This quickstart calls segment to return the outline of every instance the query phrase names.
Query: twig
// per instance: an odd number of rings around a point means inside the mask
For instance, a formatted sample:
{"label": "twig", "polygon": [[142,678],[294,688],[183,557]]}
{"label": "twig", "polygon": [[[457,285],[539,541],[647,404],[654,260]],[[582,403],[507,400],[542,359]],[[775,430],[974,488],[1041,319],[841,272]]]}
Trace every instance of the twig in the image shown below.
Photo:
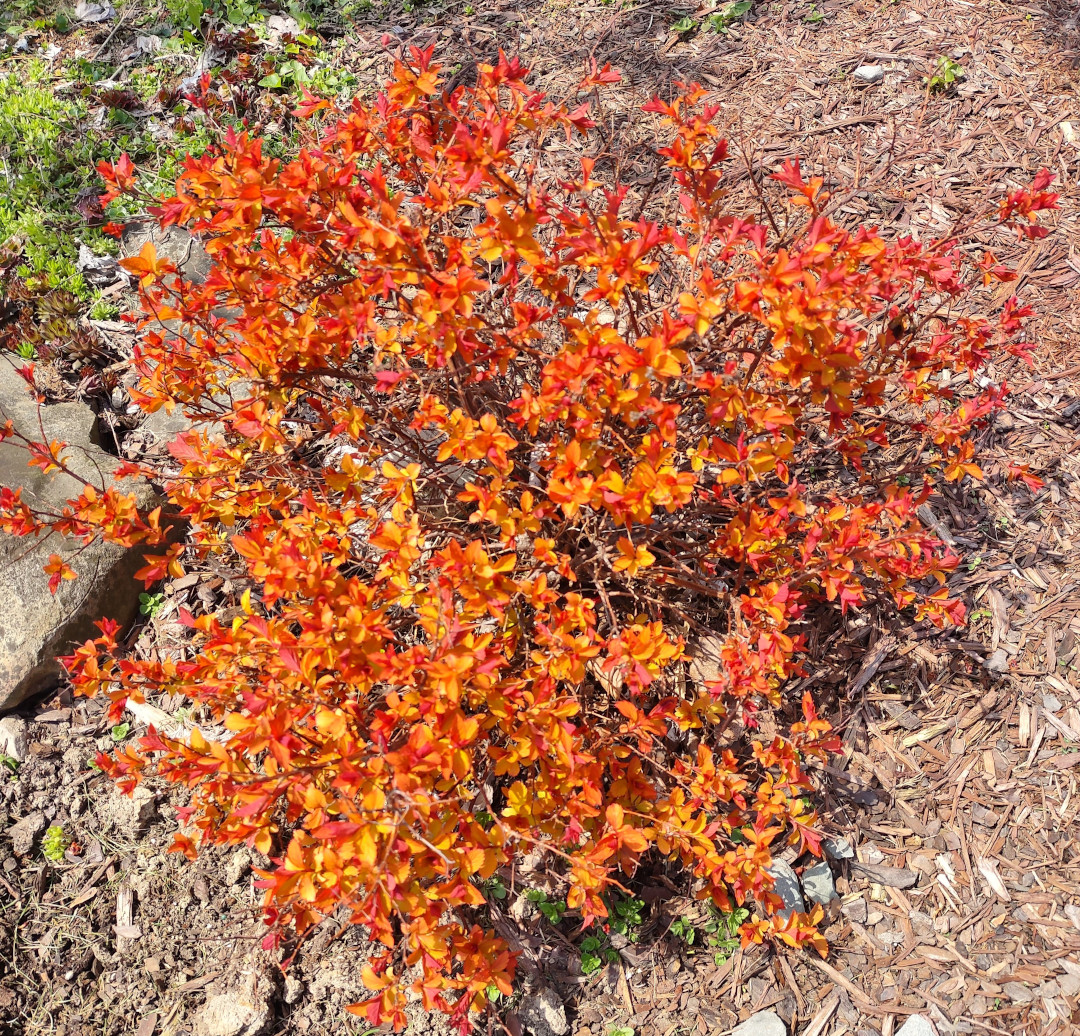
{"label": "twig", "polygon": [[123,25],[127,15],[127,7],[125,7],[117,19],[116,24],[104,41],[95,53],[91,61],[95,63]]}
{"label": "twig", "polygon": [[869,114],[852,117],[811,129],[807,130],[797,130],[787,131],[783,136],[798,136],[807,137],[830,132],[834,130],[860,124],[879,123],[884,122],[884,116]]}

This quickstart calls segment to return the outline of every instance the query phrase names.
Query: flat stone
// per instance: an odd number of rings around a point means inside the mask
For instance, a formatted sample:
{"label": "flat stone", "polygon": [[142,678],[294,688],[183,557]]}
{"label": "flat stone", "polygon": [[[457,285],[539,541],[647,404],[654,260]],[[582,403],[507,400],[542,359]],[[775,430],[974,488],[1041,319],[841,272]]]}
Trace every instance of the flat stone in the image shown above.
{"label": "flat stone", "polygon": [[806,908],[802,895],[798,878],[790,865],[782,861],[775,861],[768,869],[768,873],[774,878],[774,886],[773,891],[782,899],[785,909],[779,913],[782,918],[789,917],[792,911],[805,912]]}
{"label": "flat stone", "polygon": [[274,984],[270,976],[253,970],[242,974],[219,992],[212,993],[196,1016],[194,1028],[195,1036],[259,1036],[267,1030],[273,1015]]}
{"label": "flat stone", "polygon": [[851,864],[852,869],[864,875],[879,884],[892,888],[905,889],[913,887],[918,882],[918,875],[909,869],[865,864],[853,860]]}
{"label": "flat stone", "polygon": [[836,860],[850,860],[855,858],[855,852],[850,842],[846,838],[838,837],[827,838],[822,841],[822,847],[829,858]]}
{"label": "flat stone", "polygon": [[922,1015],[916,1014],[910,1016],[896,1033],[896,1036],[937,1036],[936,1030],[929,1020]]}
{"label": "flat stone", "polygon": [[9,716],[0,720],[0,753],[18,762],[25,761],[29,748],[27,722],[19,717]]}
{"label": "flat stone", "polygon": [[828,862],[822,860],[804,870],[802,876],[802,887],[807,899],[816,904],[826,905],[834,899],[837,895],[832,872]]}
{"label": "flat stone", "polygon": [[766,1011],[756,1013],[735,1027],[731,1032],[730,1036],[787,1036],[788,1030],[781,1018],[774,1011]]}
{"label": "flat stone", "polygon": [[205,281],[212,267],[212,260],[200,242],[190,231],[178,226],[172,226],[162,229],[155,221],[143,220],[126,224],[121,235],[121,253],[123,257],[131,257],[139,254],[146,243],[152,243],[155,247],[158,257],[170,260],[176,267],[182,278],[193,283],[200,284]]}
{"label": "flat stone", "polygon": [[[84,547],[77,541],[55,537],[38,546],[34,540],[0,533],[0,598],[5,602],[0,626],[0,713],[55,684],[61,669],[56,657],[68,653],[78,644],[97,635],[95,621],[107,617],[126,625],[136,615],[141,584],[134,581],[134,573],[144,565],[144,551],[95,541]],[[11,361],[0,357],[0,421],[12,420],[14,427],[36,441],[42,439],[39,418],[47,439],[69,444],[64,454],[72,471],[99,487],[114,485],[111,473],[120,462],[97,445],[95,414],[81,403],[45,405],[40,408]],[[0,442],[0,487],[21,490],[22,500],[36,509],[59,513],[68,498],[79,494],[83,485],[62,472],[48,473],[28,465],[29,453],[11,441]],[[42,567],[54,551],[78,574],[76,579],[63,581],[53,595]],[[152,488],[145,482],[130,482],[119,487],[135,494],[139,507],[149,507],[155,498]]]}
{"label": "flat stone", "polygon": [[29,855],[33,848],[35,841],[45,828],[47,823],[45,816],[40,812],[34,812],[23,818],[9,828],[7,833],[12,842],[14,852],[18,856],[24,856]]}
{"label": "flat stone", "polygon": [[536,993],[524,998],[518,1011],[519,1018],[526,1029],[535,1036],[564,1036],[570,1029],[563,1002],[552,987],[544,987]]}
{"label": "flat stone", "polygon": [[127,278],[127,274],[119,265],[117,259],[111,256],[97,256],[84,244],[80,244],[79,253],[76,266],[86,282],[92,286],[101,288]]}
{"label": "flat stone", "polygon": [[135,787],[129,796],[115,788],[111,789],[110,794],[102,800],[98,808],[99,815],[103,821],[110,824],[123,835],[130,838],[136,838],[145,831],[157,816],[157,805],[155,795],[147,786],[140,784]]}

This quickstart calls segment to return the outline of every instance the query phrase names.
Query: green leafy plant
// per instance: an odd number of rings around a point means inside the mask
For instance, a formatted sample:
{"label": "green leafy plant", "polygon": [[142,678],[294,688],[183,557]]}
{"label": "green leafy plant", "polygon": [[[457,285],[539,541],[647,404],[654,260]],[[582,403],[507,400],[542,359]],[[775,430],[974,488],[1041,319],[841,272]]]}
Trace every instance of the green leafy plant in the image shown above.
{"label": "green leafy plant", "polygon": [[696,941],[697,935],[697,931],[691,922],[684,917],[680,917],[671,923],[669,930],[670,934],[676,939],[680,940],[688,947],[692,947]]}
{"label": "green leafy plant", "polygon": [[608,924],[611,930],[625,937],[631,942],[636,942],[638,938],[637,930],[642,922],[642,915],[645,905],[642,900],[632,897],[623,898],[611,897],[609,904],[609,911]]}
{"label": "green leafy plant", "polygon": [[110,731],[113,741],[117,742],[121,742],[129,735],[131,728],[130,723],[124,722],[113,726]]}
{"label": "green leafy plant", "polygon": [[139,610],[142,615],[152,618],[156,616],[164,605],[165,601],[164,594],[159,592],[155,593],[144,592],[139,594]]}
{"label": "green leafy plant", "polygon": [[22,341],[16,345],[15,350],[18,356],[24,359],[31,360],[35,358],[36,354],[36,348],[33,343]]}
{"label": "green leafy plant", "polygon": [[60,825],[52,825],[47,830],[42,845],[43,855],[52,862],[60,862],[71,843],[71,839]]}
{"label": "green leafy plant", "polygon": [[13,757],[1,752],[0,753],[0,767],[5,767],[13,773],[17,773],[20,764],[18,760]]}
{"label": "green leafy plant", "polygon": [[736,23],[752,9],[754,0],[735,0],[726,3],[717,11],[708,16],[707,23],[713,31],[726,33],[730,25]]}
{"label": "green leafy plant", "polygon": [[744,907],[739,907],[729,911],[722,911],[713,904],[709,904],[710,918],[702,927],[707,936],[706,944],[714,950],[714,961],[718,966],[726,961],[740,944],[740,926],[750,918],[750,911]]}
{"label": "green leafy plant", "polygon": [[606,963],[618,961],[618,952],[611,947],[606,935],[600,934],[594,934],[585,937],[579,946],[581,970],[584,975],[594,974]]}
{"label": "green leafy plant", "polygon": [[[309,50],[319,44],[317,37],[301,33],[294,42],[288,42],[282,50],[287,57],[276,66],[275,70],[262,78],[258,85],[265,88],[278,89],[307,86],[311,83],[307,68],[299,59],[303,47]],[[325,86],[332,85],[326,82]]]}
{"label": "green leafy plant", "polygon": [[528,901],[534,904],[539,912],[552,924],[557,924],[561,919],[567,908],[564,900],[550,900],[545,890],[539,889],[528,889],[525,894]]}
{"label": "green leafy plant", "polygon": [[485,898],[495,899],[501,901],[506,899],[508,895],[508,891],[501,879],[496,874],[488,879],[482,880],[479,884],[485,894]]}
{"label": "green leafy plant", "polygon": [[824,21],[826,15],[813,4],[810,10],[803,20],[809,24],[818,24]]}
{"label": "green leafy plant", "polygon": [[690,32],[698,27],[698,22],[689,16],[683,16],[673,24],[671,28],[673,32],[682,34]]}
{"label": "green leafy plant", "polygon": [[608,1031],[607,1036],[635,1036],[635,1029],[630,1026],[613,1026]]}
{"label": "green leafy plant", "polygon": [[940,55],[937,60],[935,73],[923,79],[930,91],[943,93],[949,90],[957,80],[964,77],[965,71],[961,65],[947,55]]}

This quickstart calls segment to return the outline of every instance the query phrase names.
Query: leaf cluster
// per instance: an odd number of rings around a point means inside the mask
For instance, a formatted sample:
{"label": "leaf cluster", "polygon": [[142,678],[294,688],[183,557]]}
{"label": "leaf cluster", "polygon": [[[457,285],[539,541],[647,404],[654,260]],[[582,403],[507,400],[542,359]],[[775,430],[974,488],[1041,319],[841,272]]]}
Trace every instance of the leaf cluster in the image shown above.
{"label": "leaf cluster", "polygon": [[[972,260],[958,245],[998,222],[1039,237],[1038,213],[1057,204],[1046,173],[946,240],[887,240],[872,228],[845,229],[831,217],[825,182],[786,162],[762,198],[762,222],[729,211],[724,190],[727,148],[701,89],[645,105],[658,137],[658,179],[679,204],[655,210],[600,170],[587,102],[616,73],[593,66],[577,98],[558,104],[529,86],[517,60],[478,66],[476,85],[445,90],[431,51],[412,50],[376,101],[357,101],[292,162],[266,159],[259,140],[232,133],[219,151],[188,159],[158,217],[200,233],[216,265],[203,285],[185,283],[151,245],[127,262],[147,314],[136,359],[142,408],[182,407],[194,424],[158,463],[120,467],[158,480],[169,504],[146,515],[120,490],[86,484],[61,516],[42,514],[12,490],[0,490],[0,525],[9,532],[103,538],[147,550],[146,584],[209,562],[236,566],[243,595],[236,614],[179,612],[190,641],[177,656],[128,657],[113,623],[66,660],[77,693],[108,693],[118,723],[126,701],[167,693],[190,699],[220,732],[173,737],[154,730],[97,762],[128,789],[151,771],[192,791],[176,849],[243,841],[272,858],[260,875],[273,947],[288,927],[302,936],[331,916],[365,926],[381,949],[362,971],[372,998],[353,1009],[374,1024],[404,1025],[406,972],[427,1007],[448,1011],[459,1024],[512,987],[514,956],[489,920],[520,857],[539,852],[566,893],[536,906],[630,934],[642,916],[625,886],[648,853],[684,869],[702,897],[738,923],[717,936],[825,949],[814,912],[783,914],[768,871],[776,846],[821,854],[809,769],[838,744],[808,693],[784,700],[802,668],[811,618],[887,602],[934,623],[963,620],[945,582],[958,560],[917,520],[932,479],[980,478],[970,434],[1004,399],[1001,387],[956,384],[1005,352],[1027,355],[1017,300],[980,317],[967,297],[1013,275],[990,255]],[[42,470],[69,472],[63,448],[5,426],[0,436],[24,445]],[[128,158],[102,167],[110,200],[140,191]],[[168,522],[187,520],[189,541],[169,545]],[[55,555],[48,567],[55,583],[73,576]],[[776,734],[760,735],[761,711],[773,710]],[[308,96],[300,116],[329,106]]]}

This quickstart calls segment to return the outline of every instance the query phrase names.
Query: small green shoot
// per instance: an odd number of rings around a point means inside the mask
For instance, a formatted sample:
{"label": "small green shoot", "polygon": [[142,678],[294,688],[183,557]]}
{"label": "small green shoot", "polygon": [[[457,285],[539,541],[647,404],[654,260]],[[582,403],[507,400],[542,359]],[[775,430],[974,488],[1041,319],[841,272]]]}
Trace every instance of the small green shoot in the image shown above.
{"label": "small green shoot", "polygon": [[54,863],[62,861],[71,841],[61,825],[53,825],[48,828],[42,843],[42,851],[45,857]]}
{"label": "small green shoot", "polygon": [[528,901],[534,904],[539,912],[553,925],[559,923],[567,908],[564,900],[549,900],[546,892],[541,889],[528,889],[525,894]]}
{"label": "small green shoot", "polygon": [[964,77],[965,71],[962,66],[947,55],[940,55],[937,60],[934,74],[924,78],[930,92],[946,93],[955,83],[959,79]]}
{"label": "small green shoot", "polygon": [[671,28],[673,32],[680,34],[691,32],[698,27],[698,22],[689,16],[684,16],[674,23]]}
{"label": "small green shoot", "polygon": [[6,767],[13,774],[17,773],[20,764],[18,760],[13,757],[1,752],[0,753],[0,767]]}
{"label": "small green shoot", "polygon": [[506,899],[508,895],[508,891],[501,879],[496,875],[480,882],[480,886],[486,897],[501,901]]}
{"label": "small green shoot", "polygon": [[130,722],[123,722],[112,727],[110,733],[114,742],[121,742],[128,736],[131,730]]}
{"label": "small green shoot", "polygon": [[152,618],[158,614],[164,605],[165,601],[164,594],[159,592],[152,594],[143,592],[139,596],[139,610],[142,615]]}
{"label": "small green shoot", "polygon": [[732,2],[725,3],[719,10],[708,16],[707,21],[710,28],[715,32],[726,33],[731,25],[736,23],[752,9],[753,0],[732,0]]}
{"label": "small green shoot", "polygon": [[637,930],[642,923],[642,913],[645,907],[644,901],[633,897],[622,899],[613,897],[609,904],[609,914],[608,923],[611,930],[625,937],[631,942],[636,942],[638,938]]}
{"label": "small green shoot", "polygon": [[675,938],[681,941],[688,947],[693,947],[697,934],[695,927],[684,917],[678,917],[671,925],[669,932]]}
{"label": "small green shoot", "polygon": [[618,961],[618,953],[610,945],[605,934],[585,936],[580,945],[580,962],[583,975],[593,974],[600,970],[605,963]]}
{"label": "small green shoot", "polygon": [[722,911],[710,904],[710,918],[703,927],[707,935],[706,943],[714,952],[714,960],[717,966],[722,965],[740,944],[739,928],[751,915],[746,907],[739,907],[728,913]]}

